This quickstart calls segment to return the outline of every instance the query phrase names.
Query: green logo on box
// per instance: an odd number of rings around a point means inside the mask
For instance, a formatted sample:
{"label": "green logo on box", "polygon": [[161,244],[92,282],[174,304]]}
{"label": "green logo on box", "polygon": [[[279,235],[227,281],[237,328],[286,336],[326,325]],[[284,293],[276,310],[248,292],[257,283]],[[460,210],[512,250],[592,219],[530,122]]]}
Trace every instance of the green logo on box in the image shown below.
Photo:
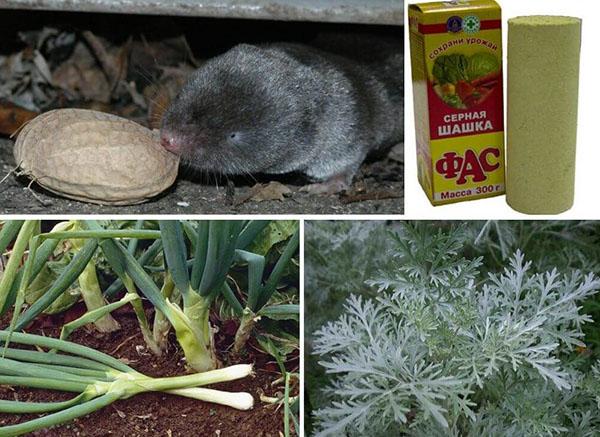
{"label": "green logo on box", "polygon": [[480,19],[476,16],[472,15],[470,16],[466,16],[463,20],[463,30],[465,33],[472,34],[479,32],[481,26]]}

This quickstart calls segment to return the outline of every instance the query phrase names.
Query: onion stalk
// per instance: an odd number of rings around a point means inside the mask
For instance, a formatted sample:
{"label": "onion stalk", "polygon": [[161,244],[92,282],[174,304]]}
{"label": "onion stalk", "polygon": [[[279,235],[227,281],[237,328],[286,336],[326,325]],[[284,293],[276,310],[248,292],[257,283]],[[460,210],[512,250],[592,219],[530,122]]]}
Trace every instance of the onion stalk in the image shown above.
{"label": "onion stalk", "polygon": [[[80,293],[89,312],[94,311],[106,307],[107,303],[104,298],[98,279],[95,260],[93,258],[85,267],[78,279]],[[99,317],[94,319],[93,322],[99,332],[107,333],[120,329],[119,323],[111,316],[109,312],[105,312]],[[69,231],[71,235],[78,233],[82,230],[78,221],[71,220],[57,224],[52,230],[55,235]],[[79,250],[83,247],[85,240],[76,238],[66,238],[67,246],[71,246],[71,250],[75,252]]]}
{"label": "onion stalk", "polygon": [[232,353],[236,355],[240,354],[245,347],[257,321],[264,315],[279,313],[279,317],[286,314],[299,314],[299,307],[295,305],[278,305],[270,307],[266,306],[273,294],[285,270],[299,246],[299,230],[298,228],[288,241],[283,251],[269,275],[264,281],[266,261],[264,256],[242,250],[236,250],[236,260],[246,262],[248,267],[248,291],[246,303],[243,307],[230,289],[224,290],[223,295],[227,300],[240,318],[240,324],[236,333]]}
{"label": "onion stalk", "polygon": [[31,413],[47,415],[18,424],[0,427],[0,435],[10,437],[61,424],[91,413],[120,399],[126,399],[140,393],[158,391],[228,406],[242,410],[252,409],[253,399],[249,393],[236,393],[204,388],[205,385],[244,378],[252,374],[252,365],[242,364],[205,372],[173,377],[153,378],[136,371],[122,362],[108,355],[90,348],[63,340],[23,333],[0,331],[0,342],[10,338],[11,342],[52,349],[58,352],[45,352],[7,348],[0,360],[0,384],[50,389],[73,392],[79,394],[66,402],[27,402],[0,400],[0,412],[18,414]]}
{"label": "onion stalk", "polygon": [[[167,220],[159,222],[166,266],[176,288],[182,297],[183,308],[172,302],[166,300],[168,308],[165,313],[175,330],[178,341],[184,351],[188,366],[196,371],[204,371],[216,368],[220,366],[214,349],[213,332],[209,322],[209,312],[215,297],[220,294],[225,284],[227,273],[233,263],[239,240],[244,230],[248,228],[243,221],[200,221],[196,230],[189,225],[186,229],[180,221]],[[190,273],[187,260],[188,250],[185,240],[185,234],[190,240],[194,256]],[[262,228],[266,225],[261,223]]]}

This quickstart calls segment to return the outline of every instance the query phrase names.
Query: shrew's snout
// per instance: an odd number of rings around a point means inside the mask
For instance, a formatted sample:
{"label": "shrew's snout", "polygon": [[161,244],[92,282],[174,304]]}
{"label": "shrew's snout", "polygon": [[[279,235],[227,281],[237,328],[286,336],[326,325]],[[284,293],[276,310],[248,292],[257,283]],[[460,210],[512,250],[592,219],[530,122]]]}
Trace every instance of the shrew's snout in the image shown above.
{"label": "shrew's snout", "polygon": [[161,130],[161,145],[167,150],[171,152],[176,154],[180,154],[182,149],[182,141],[178,136],[171,132],[165,130]]}

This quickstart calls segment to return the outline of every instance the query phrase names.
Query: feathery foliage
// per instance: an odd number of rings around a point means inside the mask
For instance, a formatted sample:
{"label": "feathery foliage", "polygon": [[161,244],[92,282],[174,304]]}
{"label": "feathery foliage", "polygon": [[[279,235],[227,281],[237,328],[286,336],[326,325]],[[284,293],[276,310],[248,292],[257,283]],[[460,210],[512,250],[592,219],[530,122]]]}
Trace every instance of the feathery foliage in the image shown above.
{"label": "feathery foliage", "polygon": [[[586,345],[582,327],[593,320],[582,309],[582,304],[600,290],[600,279],[593,274],[566,267],[565,262],[556,266],[529,261],[524,253],[510,245],[513,254],[507,256],[501,268],[493,269],[483,264],[488,253],[474,254],[473,229],[466,225],[459,226],[442,223],[406,223],[388,234],[389,250],[386,254],[388,261],[364,284],[369,293],[352,294],[347,298],[341,315],[314,332],[311,346],[328,378],[328,384],[322,391],[325,401],[314,413],[317,435],[411,435],[418,436],[533,435],[597,435],[600,431],[600,407],[597,388],[600,384],[599,366],[579,353]],[[307,277],[307,294],[314,291]]]}

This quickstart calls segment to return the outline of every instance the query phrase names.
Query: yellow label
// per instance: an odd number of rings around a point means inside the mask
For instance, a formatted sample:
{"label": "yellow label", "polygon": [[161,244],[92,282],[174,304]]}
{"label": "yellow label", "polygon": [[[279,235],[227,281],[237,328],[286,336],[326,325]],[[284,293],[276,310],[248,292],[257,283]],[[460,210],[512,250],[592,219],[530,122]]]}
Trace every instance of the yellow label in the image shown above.
{"label": "yellow label", "polygon": [[431,141],[433,176],[433,201],[438,204],[455,202],[467,199],[473,199],[493,196],[504,193],[504,159],[503,148],[496,147],[503,142],[503,132],[478,135]]}
{"label": "yellow label", "polygon": [[419,182],[434,205],[504,194],[504,149],[501,9],[493,0],[464,0],[456,2],[437,2],[409,5],[410,42]]}

